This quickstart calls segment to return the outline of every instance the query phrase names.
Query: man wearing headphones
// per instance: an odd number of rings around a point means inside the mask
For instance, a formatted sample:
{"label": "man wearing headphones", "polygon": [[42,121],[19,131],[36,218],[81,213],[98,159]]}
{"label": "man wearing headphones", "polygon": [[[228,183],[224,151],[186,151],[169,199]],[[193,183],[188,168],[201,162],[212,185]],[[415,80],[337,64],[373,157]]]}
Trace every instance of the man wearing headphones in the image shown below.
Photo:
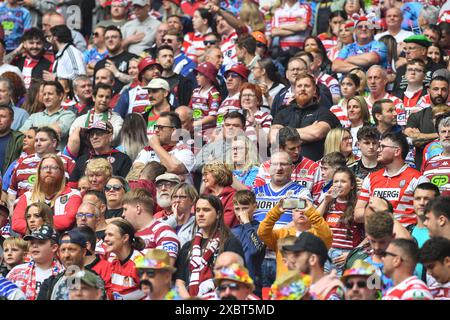
{"label": "man wearing headphones", "polygon": [[340,123],[334,114],[324,107],[319,105],[319,91],[315,81],[314,77],[306,73],[304,73],[297,76],[294,87],[295,100],[287,107],[278,112],[274,119],[272,129],[277,130],[283,126],[288,126],[297,129],[302,141],[301,155],[313,160],[317,161],[323,157],[323,151],[325,138],[328,132],[332,129],[340,126]]}

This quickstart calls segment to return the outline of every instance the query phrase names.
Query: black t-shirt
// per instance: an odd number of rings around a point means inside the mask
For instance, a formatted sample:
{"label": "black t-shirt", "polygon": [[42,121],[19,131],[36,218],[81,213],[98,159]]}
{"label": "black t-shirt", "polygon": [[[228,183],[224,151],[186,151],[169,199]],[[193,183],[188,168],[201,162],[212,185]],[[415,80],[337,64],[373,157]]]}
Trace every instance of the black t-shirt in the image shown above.
{"label": "black t-shirt", "polygon": [[[303,128],[311,125],[317,121],[323,121],[330,125],[332,129],[340,126],[340,122],[332,112],[326,108],[323,107],[316,104],[311,105],[305,108],[299,108],[295,102],[293,102],[286,108],[278,112],[272,124],[278,124],[295,128]],[[317,141],[302,143],[301,155],[306,157],[314,161],[317,161],[323,157],[324,144],[325,138]]]}
{"label": "black t-shirt", "polygon": [[[123,51],[123,52],[113,57],[107,57],[97,62],[94,68],[94,80],[96,74],[98,70],[104,68],[107,60],[112,60],[115,65],[120,72],[128,74],[129,61],[134,58],[137,58],[137,56],[127,51]],[[113,92],[120,92],[120,91],[125,84],[120,81],[116,78],[115,81],[113,88]]]}
{"label": "black t-shirt", "polygon": [[11,133],[9,133],[2,137],[0,137],[0,174],[3,167],[6,154],[6,152],[9,142],[11,138]]}
{"label": "black t-shirt", "polygon": [[77,182],[81,177],[85,175],[85,170],[87,163],[90,159],[100,158],[104,158],[108,160],[112,166],[113,171],[113,175],[117,175],[125,178],[129,171],[132,165],[132,162],[128,155],[114,149],[109,153],[100,155],[96,155],[86,154],[81,156],[76,162],[75,168],[73,170],[69,180],[71,182]]}
{"label": "black t-shirt", "polygon": [[360,160],[353,163],[348,166],[354,173],[357,178],[363,179],[371,173],[380,170],[384,166],[377,162],[377,166],[373,168],[369,168],[365,167],[362,161],[363,160]]}
{"label": "black t-shirt", "polygon": [[[396,78],[394,82],[394,87],[393,92],[396,92],[398,95],[398,92],[407,90],[406,89],[408,84],[405,73],[406,73],[406,65],[403,66],[399,68],[398,67],[396,74]],[[438,63],[433,62],[431,59],[427,58],[428,60],[426,66],[426,74],[423,83],[424,87],[428,88],[431,81],[433,72],[437,70],[442,68],[446,68],[447,67],[443,65]]]}
{"label": "black t-shirt", "polygon": [[[174,277],[175,279],[179,279],[184,281],[187,287],[189,283],[190,277],[190,270],[189,263],[190,259],[189,254],[190,247],[193,240],[191,240],[183,245],[183,246],[179,252],[178,257],[176,261],[176,266],[177,270]],[[244,258],[244,254],[241,242],[233,235],[231,233],[230,237],[225,242],[224,247],[224,251],[230,251],[234,252],[238,254]],[[214,255],[213,259],[209,262],[212,271],[217,255]],[[202,244],[205,240],[207,239],[203,239]]]}
{"label": "black t-shirt", "polygon": [[[408,118],[406,126],[408,128],[415,128],[419,129],[421,133],[429,134],[430,133],[436,133],[435,127],[433,123],[432,108],[426,108],[418,112],[412,113]],[[421,167],[423,151],[426,144],[424,144],[423,147],[416,147],[415,159],[416,169]]]}
{"label": "black t-shirt", "polygon": [[105,219],[109,219],[117,217],[122,217],[123,209],[124,208],[120,208],[118,209],[108,209],[105,214]]}
{"label": "black t-shirt", "polygon": [[168,82],[171,90],[171,93],[175,96],[176,100],[171,103],[173,106],[177,107],[181,105],[189,105],[190,99],[192,95],[194,89],[191,82],[187,78],[175,73],[169,78],[161,77]]}

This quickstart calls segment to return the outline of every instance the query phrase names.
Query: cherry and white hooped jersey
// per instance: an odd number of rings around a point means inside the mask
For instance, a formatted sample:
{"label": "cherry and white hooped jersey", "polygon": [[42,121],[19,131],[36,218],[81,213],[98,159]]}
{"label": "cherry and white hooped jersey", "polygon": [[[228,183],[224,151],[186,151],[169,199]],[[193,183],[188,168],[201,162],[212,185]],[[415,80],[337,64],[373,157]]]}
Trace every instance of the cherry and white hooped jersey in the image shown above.
{"label": "cherry and white hooped jersey", "polygon": [[224,70],[228,70],[230,68],[234,65],[238,63],[236,49],[236,44],[238,37],[238,36],[237,32],[233,32],[231,35],[223,39],[220,45],[221,50],[223,55],[223,64]]}
{"label": "cherry and white hooped jersey", "polygon": [[137,86],[129,90],[128,95],[129,93],[129,105],[127,113],[135,113],[144,114],[147,108],[151,105],[149,99],[148,92],[147,90],[142,88],[142,86],[138,85]]}
{"label": "cherry and white hooped jersey", "polygon": [[240,103],[240,93],[238,92],[232,96],[228,96],[224,99],[219,108],[217,112],[216,126],[219,128],[223,125],[224,119],[224,115],[232,111],[237,111],[242,109]]}
{"label": "cherry and white hooped jersey", "polygon": [[[198,88],[194,89],[190,102],[190,106],[193,111],[193,120],[199,120],[207,116],[216,116],[220,105],[220,93],[215,87],[211,86],[208,90],[200,90],[203,88]],[[215,123],[209,123],[211,124],[204,125],[203,128],[204,129],[215,127]]]}
{"label": "cherry and white hooped jersey", "polygon": [[337,37],[335,36],[330,37],[327,33],[321,33],[323,34],[319,34],[318,37],[321,41],[327,53],[334,47],[338,44]]}
{"label": "cherry and white hooped jersey", "polygon": [[355,248],[363,239],[361,229],[358,225],[354,223],[348,224],[343,220],[343,216],[345,211],[347,207],[347,202],[339,202],[336,198],[336,202],[331,205],[328,211],[324,214],[324,218],[331,230],[333,235],[332,239],[332,243],[331,248],[337,248],[347,250],[351,250]]}
{"label": "cherry and white hooped jersey", "polygon": [[258,140],[257,134],[255,126],[259,125],[261,130],[266,134],[268,134],[270,130],[270,129],[273,119],[270,113],[262,110],[258,110],[254,115],[254,123],[252,126],[249,122],[247,118],[246,123],[246,128],[245,133],[248,138],[253,142],[257,142]]}
{"label": "cherry and white hooped jersey", "polygon": [[450,282],[448,282],[444,284],[440,283],[433,277],[429,274],[427,274],[426,282],[435,300],[450,300]]}
{"label": "cherry and white hooped jersey", "polygon": [[341,96],[340,86],[338,80],[333,77],[332,76],[322,72],[316,80],[317,83],[320,83],[324,85],[329,88],[331,94]]}
{"label": "cherry and white hooped jersey", "polygon": [[150,226],[141,231],[136,232],[136,236],[141,237],[145,242],[145,248],[142,252],[145,254],[149,249],[160,249],[166,251],[172,258],[176,259],[180,248],[180,243],[178,238],[173,228],[166,224],[156,219]]}
{"label": "cherry and white hooped jersey", "polygon": [[[291,176],[291,180],[296,182],[306,188],[312,193],[315,184],[319,183],[320,180],[317,174],[319,166],[317,163],[305,157],[302,157],[302,160],[298,163],[293,171]],[[269,171],[270,167],[270,159],[261,164],[256,178],[253,186],[258,187],[271,182],[271,176]]]}
{"label": "cherry and white hooped jersey", "polygon": [[[36,153],[19,159],[15,167],[11,176],[10,184],[7,193],[15,196],[18,198],[27,191],[31,190],[36,180],[37,176],[36,176],[38,167],[41,159]],[[71,173],[75,167],[75,163],[73,159],[59,153],[58,155],[61,159],[64,165],[65,171],[65,176],[68,180]]]}
{"label": "cherry and white hooped jersey", "polygon": [[392,288],[390,288],[382,299],[385,300],[433,300],[433,296],[430,291],[426,284],[415,276],[411,276]]}
{"label": "cherry and white hooped jersey", "polygon": [[[286,4],[276,10],[272,19],[272,28],[279,28],[285,26],[291,26],[299,24],[300,22],[304,22],[308,25],[308,29],[311,27],[312,13],[311,8],[309,4],[301,4],[297,1],[291,8]],[[280,47],[286,50],[290,47],[303,47],[305,39],[309,33],[309,30],[305,30],[306,31],[299,32],[294,35],[283,37],[280,38]]]}
{"label": "cherry and white hooped jersey", "polygon": [[[406,125],[407,120],[406,115],[403,104],[403,101],[397,97],[388,93],[386,93],[384,97],[380,98],[381,99],[390,99],[394,104],[396,110],[397,116],[397,124],[403,126],[401,125]],[[369,114],[372,115],[372,113],[373,103],[372,105],[369,99],[368,95],[365,99],[369,110]]]}
{"label": "cherry and white hooped jersey", "polygon": [[414,92],[410,93],[406,91],[404,93],[403,104],[405,111],[406,115],[405,115],[407,120],[408,119],[410,115],[410,114],[418,112],[424,108],[425,106],[421,98],[424,96],[421,96],[422,92],[422,88]]}
{"label": "cherry and white hooped jersey", "polygon": [[423,176],[427,177],[430,181],[432,183],[438,187],[441,193],[441,196],[450,196],[450,156],[445,156],[441,154],[431,158],[425,164],[423,172]]}
{"label": "cherry and white hooped jersey", "polygon": [[382,197],[390,201],[394,208],[394,218],[398,221],[405,227],[412,224],[416,224],[417,222],[416,214],[414,213],[413,202],[413,193],[418,184],[429,181],[426,177],[422,176],[420,172],[412,168],[406,164],[394,175],[390,176],[386,173],[386,169],[382,169],[369,174],[364,180],[358,200],[369,202],[369,198],[373,196]]}
{"label": "cherry and white hooped jersey", "polygon": [[338,104],[331,107],[330,110],[338,119],[343,127],[348,127],[350,126],[350,122],[348,118],[348,114],[346,109],[342,106],[343,100],[344,99],[340,100]]}
{"label": "cherry and white hooped jersey", "polygon": [[[184,38],[183,49],[188,58],[192,59],[193,61],[197,63],[198,59],[198,57],[202,55],[205,49],[204,38],[205,40],[205,35],[197,32],[190,32],[186,34]],[[205,34],[212,32],[212,28],[209,28]]]}

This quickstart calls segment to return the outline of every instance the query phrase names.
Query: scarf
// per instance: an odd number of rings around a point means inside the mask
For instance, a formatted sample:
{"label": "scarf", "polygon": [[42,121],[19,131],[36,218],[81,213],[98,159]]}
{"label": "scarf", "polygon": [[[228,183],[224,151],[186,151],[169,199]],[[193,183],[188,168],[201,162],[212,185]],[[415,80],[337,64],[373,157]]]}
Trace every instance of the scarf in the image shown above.
{"label": "scarf", "polygon": [[214,285],[212,281],[213,277],[213,273],[209,264],[214,255],[218,252],[220,241],[218,231],[214,236],[210,238],[203,252],[201,248],[202,234],[200,229],[196,234],[193,240],[192,252],[190,258],[189,269],[191,273],[188,289],[190,296],[200,296],[214,290]]}
{"label": "scarf", "polygon": [[[25,276],[24,281],[25,279],[24,287],[21,288],[23,292],[24,292],[26,296],[26,300],[36,300],[38,294],[36,291],[36,272],[35,263],[32,259],[29,263],[27,268],[25,272]],[[62,265],[54,258],[52,262],[51,268],[52,272],[52,276],[55,276],[63,270]]]}
{"label": "scarf", "polygon": [[[87,128],[94,123],[94,117],[95,111],[92,109],[88,111],[86,119],[85,126]],[[106,122],[111,120],[112,114],[112,112],[110,111],[105,111],[107,112],[103,112],[101,117],[103,118],[100,120]],[[80,110],[79,110],[80,112],[82,111]]]}

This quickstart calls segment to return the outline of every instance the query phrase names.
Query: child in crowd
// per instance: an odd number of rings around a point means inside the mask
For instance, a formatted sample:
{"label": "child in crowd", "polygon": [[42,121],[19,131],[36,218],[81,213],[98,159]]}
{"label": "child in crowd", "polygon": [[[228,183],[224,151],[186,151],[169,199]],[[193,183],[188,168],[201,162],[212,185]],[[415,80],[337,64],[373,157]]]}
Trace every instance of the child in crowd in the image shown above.
{"label": "child in crowd", "polygon": [[323,200],[325,195],[332,186],[332,179],[335,172],[337,168],[346,166],[346,158],[342,153],[338,152],[332,152],[325,155],[320,162],[319,171],[319,175],[322,179],[321,183],[318,183],[316,187],[321,189],[319,190],[313,190],[312,194],[314,195],[314,203],[317,207]]}
{"label": "child in crowd", "polygon": [[6,239],[3,243],[3,264],[1,268],[1,273],[4,277],[8,274],[10,270],[16,266],[25,262],[28,249],[28,242],[20,238],[15,237],[11,237]]}

